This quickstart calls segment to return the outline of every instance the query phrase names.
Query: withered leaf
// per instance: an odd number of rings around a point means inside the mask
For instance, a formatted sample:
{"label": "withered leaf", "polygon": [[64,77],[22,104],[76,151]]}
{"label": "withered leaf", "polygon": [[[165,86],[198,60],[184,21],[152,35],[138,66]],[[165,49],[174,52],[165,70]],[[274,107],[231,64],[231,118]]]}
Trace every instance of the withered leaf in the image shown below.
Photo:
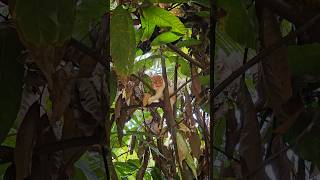
{"label": "withered leaf", "polygon": [[40,119],[40,105],[36,102],[32,104],[24,118],[19,128],[16,140],[16,146],[14,152],[14,160],[16,167],[16,179],[19,180],[23,180],[30,175],[32,158],[33,150],[34,145],[37,138],[37,130]]}
{"label": "withered leaf", "polygon": [[201,145],[201,141],[199,136],[197,132],[192,132],[189,137],[189,142],[191,150],[192,156],[198,160],[199,160],[200,156],[202,153],[201,148],[200,150]]}

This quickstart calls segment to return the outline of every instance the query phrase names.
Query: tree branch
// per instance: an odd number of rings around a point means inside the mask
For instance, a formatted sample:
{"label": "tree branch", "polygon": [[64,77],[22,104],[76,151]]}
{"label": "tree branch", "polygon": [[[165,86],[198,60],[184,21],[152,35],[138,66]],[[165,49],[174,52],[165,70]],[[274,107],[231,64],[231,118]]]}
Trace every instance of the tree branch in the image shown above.
{"label": "tree branch", "polygon": [[167,48],[168,47],[175,52],[184,58],[191,63],[204,70],[207,69],[209,68],[204,66],[200,63],[200,62],[194,59],[187,54],[182,51],[177,47],[171,44],[167,44]]}
{"label": "tree branch", "polygon": [[223,81],[216,87],[213,89],[213,93],[214,97],[218,96],[225,88],[237,78],[244,73],[250,68],[254,65],[261,61],[262,61],[276,50],[285,45],[292,40],[298,36],[302,34],[307,30],[311,28],[314,25],[320,20],[320,13],[312,18],[302,26],[296,30],[297,31],[292,32],[280,40],[280,42],[276,43],[268,48],[267,48],[263,50],[244,65],[239,68],[235,71]]}

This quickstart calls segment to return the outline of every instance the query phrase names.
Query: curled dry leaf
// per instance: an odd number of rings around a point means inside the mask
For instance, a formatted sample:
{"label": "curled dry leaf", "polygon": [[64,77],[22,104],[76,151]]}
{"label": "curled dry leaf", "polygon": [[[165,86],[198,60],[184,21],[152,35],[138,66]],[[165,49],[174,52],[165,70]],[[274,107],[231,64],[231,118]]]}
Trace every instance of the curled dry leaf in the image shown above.
{"label": "curled dry leaf", "polygon": [[[288,60],[287,53],[287,47],[283,46],[275,51],[263,61],[260,64],[261,68],[259,85],[261,89],[260,94],[261,98],[266,99],[268,107],[272,108],[279,121],[282,122],[287,121],[289,118],[283,107],[287,102],[292,95],[291,76]],[[264,9],[260,21],[260,25],[263,29],[262,33],[261,31],[262,37],[263,47],[267,48],[280,41],[282,37],[277,17],[268,9]]]}
{"label": "curled dry leaf", "polygon": [[14,152],[14,160],[16,167],[16,180],[23,180],[30,175],[31,171],[31,166],[33,149],[36,142],[37,136],[38,125],[40,121],[40,105],[36,102],[32,104],[24,118],[19,128],[17,136],[15,149]]}
{"label": "curled dry leaf", "polygon": [[179,162],[182,167],[182,161],[186,159],[188,152],[189,154],[188,146],[183,136],[182,136],[178,131],[176,135],[177,141],[177,145],[178,151],[179,161],[181,162]]}

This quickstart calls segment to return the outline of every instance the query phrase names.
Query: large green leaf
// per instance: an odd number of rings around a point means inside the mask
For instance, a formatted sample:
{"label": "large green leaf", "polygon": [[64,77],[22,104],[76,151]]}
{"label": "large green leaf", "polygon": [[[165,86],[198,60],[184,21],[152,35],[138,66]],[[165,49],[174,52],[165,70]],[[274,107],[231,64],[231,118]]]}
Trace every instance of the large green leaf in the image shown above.
{"label": "large green leaf", "polygon": [[82,0],[80,4],[77,6],[76,11],[76,18],[73,31],[73,36],[76,38],[80,40],[85,37],[85,36],[88,32],[91,25],[92,26],[97,25],[100,21],[102,17],[102,16],[108,9],[108,1],[102,0]]}
{"label": "large green leaf", "polygon": [[179,39],[181,37],[175,34],[176,33],[169,32],[165,32],[159,35],[152,41],[151,45],[154,45],[152,46],[158,45],[170,43],[175,41]]}
{"label": "large green leaf", "polygon": [[113,62],[115,66],[116,73],[122,75],[127,75],[131,74],[134,62],[135,54],[135,47],[136,43],[135,36],[135,32],[132,19],[128,11],[122,8],[122,6],[118,6],[114,11],[111,20],[111,54]]}
{"label": "large green leaf", "polygon": [[218,6],[226,11],[227,15],[224,19],[224,23],[221,24],[221,29],[224,29],[227,34],[233,39],[240,44],[246,47],[253,48],[257,47],[256,46],[257,34],[257,23],[254,6],[251,6],[248,10],[244,2],[244,0],[219,0],[218,2]]}
{"label": "large green leaf", "polygon": [[320,45],[319,43],[315,43],[313,44],[308,44],[301,46],[289,46],[288,49],[288,58],[291,70],[293,74],[293,75],[297,76],[304,75],[310,75],[319,76],[320,74],[320,63],[319,59],[320,55]]}
{"label": "large green leaf", "polygon": [[27,0],[16,0],[14,15],[18,28],[22,36],[25,41],[32,44],[36,46],[43,46],[49,44],[60,45],[70,38],[72,33],[73,25],[75,17],[75,12],[76,0],[70,0],[66,1],[62,0]]}
{"label": "large green leaf", "polygon": [[185,26],[184,25],[175,15],[168,11],[158,7],[154,6],[149,6],[151,7],[144,8],[143,11],[143,17],[144,17],[146,21],[150,21],[154,24],[160,27],[166,28],[170,28],[172,32],[173,32],[181,34],[185,34],[186,32]]}
{"label": "large green leaf", "polygon": [[130,159],[126,162],[115,162],[114,165],[117,171],[121,177],[129,176],[133,174],[138,171],[139,167],[140,167],[140,163],[139,159]]}
{"label": "large green leaf", "polygon": [[0,89],[0,143],[2,143],[14,122],[16,118],[19,109],[22,91],[23,77],[24,70],[23,65],[18,63],[17,58],[20,54],[23,47],[21,43],[15,30],[12,28],[4,24],[0,24],[0,84],[2,85]]}

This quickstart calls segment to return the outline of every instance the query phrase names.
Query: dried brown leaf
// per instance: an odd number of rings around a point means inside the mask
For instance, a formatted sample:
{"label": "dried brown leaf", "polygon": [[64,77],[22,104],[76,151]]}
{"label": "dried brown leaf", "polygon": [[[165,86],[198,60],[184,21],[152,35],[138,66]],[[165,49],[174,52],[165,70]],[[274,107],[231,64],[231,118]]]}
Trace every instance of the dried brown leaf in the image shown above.
{"label": "dried brown leaf", "polygon": [[[239,151],[240,153],[242,165],[242,172],[245,177],[248,173],[252,172],[259,166],[262,161],[262,157],[261,138],[259,126],[255,108],[253,103],[249,92],[246,86],[243,81],[242,87],[237,100],[238,105],[240,109],[240,116],[243,126],[241,132]],[[252,179],[261,179],[261,180],[265,179],[265,175],[263,170],[260,170]]]}
{"label": "dried brown leaf", "polygon": [[201,148],[200,150],[201,144],[201,140],[197,132],[192,132],[189,137],[189,142],[191,150],[192,156],[198,160],[199,160],[200,156],[202,153]]}
{"label": "dried brown leaf", "polygon": [[18,130],[18,131],[14,153],[14,160],[16,168],[16,179],[19,180],[23,180],[30,175],[31,171],[31,166],[33,150],[35,143],[36,143],[38,126],[40,119],[40,105],[36,102],[32,104],[24,118]]}

